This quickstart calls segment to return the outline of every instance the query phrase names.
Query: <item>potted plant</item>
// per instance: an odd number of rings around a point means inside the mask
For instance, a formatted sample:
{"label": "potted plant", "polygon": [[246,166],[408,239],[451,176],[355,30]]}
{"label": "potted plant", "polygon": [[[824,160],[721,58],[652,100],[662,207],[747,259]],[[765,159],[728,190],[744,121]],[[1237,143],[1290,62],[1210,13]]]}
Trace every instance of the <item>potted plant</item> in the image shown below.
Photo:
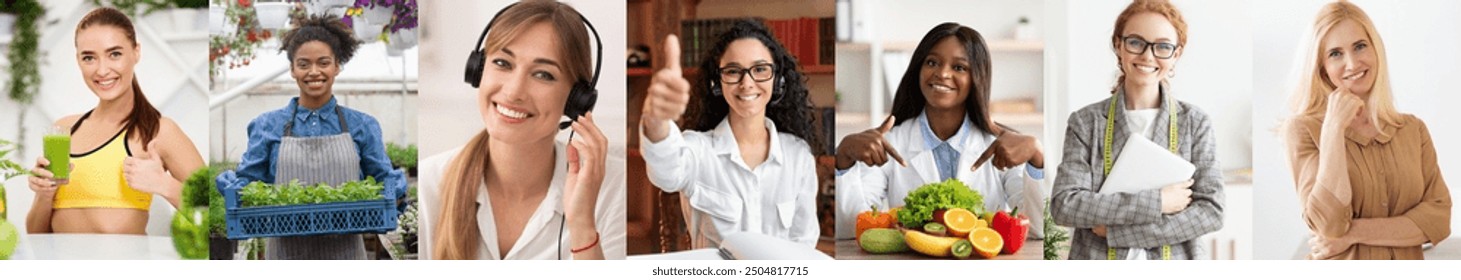
{"label": "potted plant", "polygon": [[[217,190],[214,178],[220,173],[221,167],[214,164],[194,172],[184,183],[182,193],[182,209],[205,209],[203,223],[206,227],[206,235],[209,259],[231,259],[237,246],[235,242],[227,238],[225,228],[225,215],[223,197]],[[180,211],[180,215],[187,211]]]}
{"label": "potted plant", "polygon": [[412,144],[403,146],[393,142],[386,143],[386,150],[388,157],[391,161],[393,166],[405,170],[410,177],[417,177],[417,166],[418,150],[416,145]]}

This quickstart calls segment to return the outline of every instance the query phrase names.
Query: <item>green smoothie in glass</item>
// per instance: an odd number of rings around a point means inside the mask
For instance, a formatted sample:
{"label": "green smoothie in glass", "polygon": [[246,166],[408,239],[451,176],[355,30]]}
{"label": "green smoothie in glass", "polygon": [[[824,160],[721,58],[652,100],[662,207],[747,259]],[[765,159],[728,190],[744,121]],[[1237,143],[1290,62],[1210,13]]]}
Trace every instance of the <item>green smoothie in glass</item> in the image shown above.
{"label": "green smoothie in glass", "polygon": [[49,162],[48,171],[52,172],[54,181],[59,185],[69,183],[70,147],[71,137],[66,131],[59,128],[54,128],[43,137],[44,147],[44,156]]}

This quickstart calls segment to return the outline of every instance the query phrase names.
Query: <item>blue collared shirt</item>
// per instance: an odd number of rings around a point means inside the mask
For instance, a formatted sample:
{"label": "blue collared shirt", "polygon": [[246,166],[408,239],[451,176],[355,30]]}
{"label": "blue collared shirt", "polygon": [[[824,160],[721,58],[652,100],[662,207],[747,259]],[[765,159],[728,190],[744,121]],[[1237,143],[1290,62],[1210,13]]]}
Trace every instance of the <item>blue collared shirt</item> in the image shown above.
{"label": "blue collared shirt", "polygon": [[283,136],[286,122],[293,122],[293,136],[298,137],[328,136],[342,133],[339,118],[335,111],[338,108],[344,116],[360,157],[361,179],[369,175],[385,185],[383,193],[388,197],[400,198],[404,196],[407,187],[404,171],[392,169],[391,161],[386,154],[379,123],[370,115],[344,107],[339,107],[333,96],[323,107],[313,110],[301,107],[296,112],[294,108],[298,105],[298,97],[294,97],[286,107],[265,113],[251,121],[248,127],[248,146],[242,157],[236,170],[220,174],[216,180],[220,188],[241,188],[251,182],[258,181],[274,184],[278,155],[278,147]]}
{"label": "blue collared shirt", "polygon": [[[917,119],[919,126],[924,128],[920,130],[926,146],[931,151],[935,148],[946,142],[953,148],[956,154],[952,159],[956,162],[949,162],[935,157],[936,165],[941,166],[956,165],[959,158],[965,151],[962,150],[963,146],[956,143],[963,143],[964,139],[975,129],[970,121],[966,117],[956,133],[947,140],[940,140],[934,132],[928,122],[926,112],[922,112]],[[1033,167],[1032,165],[1025,164],[1027,174],[1033,179],[1040,180],[1044,179],[1043,169]]]}

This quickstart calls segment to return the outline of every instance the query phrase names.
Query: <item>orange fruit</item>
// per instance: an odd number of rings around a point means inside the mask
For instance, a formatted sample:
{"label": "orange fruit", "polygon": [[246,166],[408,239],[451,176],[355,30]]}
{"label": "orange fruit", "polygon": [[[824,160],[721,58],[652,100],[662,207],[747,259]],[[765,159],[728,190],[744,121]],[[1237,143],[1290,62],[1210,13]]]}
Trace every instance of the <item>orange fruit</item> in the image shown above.
{"label": "orange fruit", "polygon": [[976,229],[969,233],[967,238],[972,244],[977,254],[987,259],[993,258],[1001,252],[1004,244],[1002,236],[996,231],[987,227]]}
{"label": "orange fruit", "polygon": [[968,236],[970,232],[979,227],[979,223],[983,222],[974,214],[966,209],[958,208],[946,210],[943,214],[943,219],[949,235],[956,237],[964,237]]}

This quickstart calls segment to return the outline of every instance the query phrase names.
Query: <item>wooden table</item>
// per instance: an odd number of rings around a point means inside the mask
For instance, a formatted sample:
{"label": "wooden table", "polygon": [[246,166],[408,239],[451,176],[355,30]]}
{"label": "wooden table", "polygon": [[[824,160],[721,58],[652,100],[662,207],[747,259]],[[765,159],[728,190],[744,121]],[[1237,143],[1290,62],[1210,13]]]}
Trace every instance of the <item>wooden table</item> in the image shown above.
{"label": "wooden table", "polygon": [[[855,240],[838,240],[836,243],[836,250],[837,254],[836,259],[841,260],[914,260],[937,259],[953,259],[951,258],[938,258],[925,255],[911,251],[903,253],[893,254],[870,254],[862,250]],[[1008,255],[1002,254],[997,256],[993,259],[1000,260],[1043,260],[1043,240],[1027,240],[1023,247],[1016,254]],[[971,256],[971,259],[982,259],[977,256]]]}

